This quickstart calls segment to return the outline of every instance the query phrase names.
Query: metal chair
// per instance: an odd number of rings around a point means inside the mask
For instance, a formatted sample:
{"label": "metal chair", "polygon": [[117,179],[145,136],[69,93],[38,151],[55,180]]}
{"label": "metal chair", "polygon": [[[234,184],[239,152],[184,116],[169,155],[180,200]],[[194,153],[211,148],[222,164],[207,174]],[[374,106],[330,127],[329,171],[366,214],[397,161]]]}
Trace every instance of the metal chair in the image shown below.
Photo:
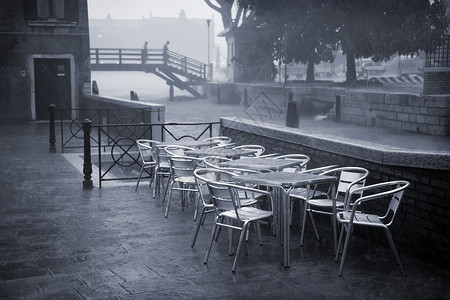
{"label": "metal chair", "polygon": [[[225,171],[216,169],[199,168],[194,171],[194,175],[197,185],[202,205],[202,207],[199,220],[198,221],[195,233],[191,246],[194,247],[201,225],[203,225],[206,215],[215,211],[214,207],[211,201],[209,190],[206,184],[208,182],[213,182],[217,181],[230,182],[235,173]],[[257,204],[257,199],[251,198],[247,198],[245,199],[241,198],[241,206],[249,206]]]}
{"label": "metal chair", "polygon": [[282,159],[289,160],[298,161],[298,165],[294,167],[288,168],[283,169],[282,171],[287,172],[299,172],[304,171],[307,169],[307,165],[310,160],[310,157],[306,155],[302,154],[286,154],[284,155],[280,155],[273,158],[276,159]]}
{"label": "metal chair", "polygon": [[308,211],[317,240],[321,240],[314,221],[313,213],[317,213],[330,215],[333,228],[333,242],[335,252],[337,248],[337,233],[336,214],[338,209],[342,209],[344,205],[344,199],[353,190],[365,185],[365,181],[370,172],[367,169],[359,167],[340,167],[323,172],[320,174],[325,175],[336,176],[338,179],[335,196],[333,199],[331,196],[331,187],[327,186],[327,191],[321,193],[320,187],[315,186],[311,197],[307,198],[303,197],[304,202],[302,216],[302,225],[300,241],[301,247],[303,243],[306,221],[306,216]]}
{"label": "metal chair", "polygon": [[203,158],[203,162],[204,162],[206,168],[210,168],[221,169],[223,168],[219,166],[221,162],[231,161],[231,159],[223,157],[217,156],[207,156]]}
{"label": "metal chair", "polygon": [[265,152],[265,148],[263,146],[259,145],[242,145],[232,148],[235,149],[254,150],[256,151],[252,156],[258,157],[259,156],[263,153]]}
{"label": "metal chair", "polygon": [[180,145],[168,145],[170,146],[166,146],[165,149],[166,153],[170,156],[183,156],[186,154],[183,152],[190,150],[194,150],[194,148]]}
{"label": "metal chair", "polygon": [[150,185],[151,187],[154,179],[154,174],[157,167],[157,163],[153,157],[152,146],[154,144],[160,143],[157,141],[145,139],[140,139],[136,141],[136,143],[138,147],[141,160],[142,163],[140,172],[138,180],[135,189],[135,191],[137,191],[144,169],[146,170],[150,169],[151,171],[152,172],[148,174],[151,176]]}
{"label": "metal chair", "polygon": [[230,137],[224,136],[214,136],[216,137],[207,138],[202,141],[208,142],[209,141],[213,142],[217,142],[220,143],[216,146],[222,146],[226,145],[230,143],[232,139]]}
{"label": "metal chair", "polygon": [[[204,264],[207,264],[210,254],[212,246],[217,230],[222,227],[241,231],[238,244],[236,251],[235,258],[232,267],[232,272],[235,272],[237,260],[242,245],[249,232],[249,226],[254,223],[259,237],[260,244],[263,245],[259,224],[258,222],[272,217],[274,213],[273,210],[273,196],[269,192],[242,186],[220,182],[206,182],[210,192],[211,198],[216,214],[216,216],[210,239],[209,247],[205,255]],[[263,195],[270,199],[270,206],[268,210],[264,210],[253,206],[243,206],[241,202],[241,197],[242,191],[246,194],[251,193],[255,195]],[[244,251],[248,254],[247,243]],[[230,240],[231,243],[231,235]]]}
{"label": "metal chair", "polygon": [[[342,277],[345,260],[351,234],[354,226],[361,226],[378,228],[382,228],[385,234],[394,257],[401,270],[402,274],[406,277],[406,273],[398,255],[389,227],[393,222],[398,208],[400,204],[405,190],[410,184],[408,181],[398,180],[400,181],[392,181],[381,183],[371,185],[352,190],[345,199],[343,211],[337,213],[337,222],[342,225],[338,246],[338,250],[336,253],[335,261],[338,262],[340,256],[342,253],[338,277]],[[390,198],[385,214],[370,214],[357,211],[359,205],[365,202],[380,200],[381,199]],[[360,197],[352,203],[351,200],[354,194]],[[361,196],[364,192],[365,196]],[[345,234],[345,242],[343,242]]]}
{"label": "metal chair", "polygon": [[170,175],[170,171],[168,159],[169,155],[166,151],[165,147],[161,147],[157,145],[152,148],[153,157],[157,164],[154,174],[154,181],[153,198],[158,194],[160,194],[160,188],[162,183],[163,187],[164,195],[165,196],[167,187],[164,184],[164,178],[168,178]]}
{"label": "metal chair", "polygon": [[[306,197],[308,192],[307,188],[299,187],[301,188],[295,188],[290,191],[290,224],[292,224],[292,214],[294,206],[294,201],[296,200],[300,200],[300,211],[302,212],[303,203]],[[328,165],[330,166],[326,166],[300,171],[303,173],[314,174],[318,175],[326,171],[337,168],[339,166],[337,165]],[[325,193],[321,193],[320,191],[316,191],[314,186],[313,190],[317,195],[322,194],[320,195],[325,195]]]}
{"label": "metal chair", "polygon": [[[170,206],[173,191],[176,190],[181,192],[181,199],[182,211],[186,205],[187,207],[187,193],[198,192],[197,185],[194,176],[194,170],[196,169],[197,163],[195,159],[189,157],[181,156],[172,156],[168,157],[170,173],[168,185],[164,194],[164,200],[167,192],[169,193],[168,200],[166,205],[165,216],[167,218]],[[196,218],[197,214],[194,212],[194,221]]]}

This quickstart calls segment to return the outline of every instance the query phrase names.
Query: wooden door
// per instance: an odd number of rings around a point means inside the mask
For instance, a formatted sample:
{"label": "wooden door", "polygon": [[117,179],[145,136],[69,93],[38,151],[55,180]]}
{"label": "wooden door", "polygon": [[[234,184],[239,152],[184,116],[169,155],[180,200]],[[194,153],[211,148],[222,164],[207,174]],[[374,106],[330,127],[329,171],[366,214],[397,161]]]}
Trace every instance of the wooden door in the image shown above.
{"label": "wooden door", "polygon": [[58,109],[71,109],[71,84],[70,59],[46,59],[34,59],[35,85],[35,100],[36,120],[48,120],[49,116],[48,108],[50,104],[55,104]]}

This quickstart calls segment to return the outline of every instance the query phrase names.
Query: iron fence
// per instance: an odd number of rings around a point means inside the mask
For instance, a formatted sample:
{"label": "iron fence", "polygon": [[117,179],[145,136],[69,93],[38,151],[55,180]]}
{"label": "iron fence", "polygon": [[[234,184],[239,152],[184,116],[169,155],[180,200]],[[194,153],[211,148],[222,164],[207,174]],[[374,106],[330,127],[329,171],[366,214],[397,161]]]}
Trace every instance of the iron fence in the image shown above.
{"label": "iron fence", "polygon": [[426,56],[425,67],[429,68],[430,67],[450,67],[450,35],[446,35],[442,36],[430,36],[427,41],[426,52]]}
{"label": "iron fence", "polygon": [[[99,187],[101,187],[103,182],[117,180],[137,180],[141,166],[140,156],[135,141],[139,139],[154,139],[155,134],[158,141],[164,142],[179,141],[184,139],[199,140],[218,134],[220,122],[209,122],[207,123],[175,123],[153,124],[149,123],[143,124],[120,124],[98,125],[91,125],[92,131],[90,130],[84,134],[89,134],[89,141],[95,141],[97,149],[97,159],[90,162],[86,162],[86,155],[84,165],[93,163],[97,165],[98,169],[98,175]],[[86,147],[91,149],[90,145],[84,145],[86,154]],[[147,176],[151,176],[151,172],[147,172]],[[85,173],[85,178],[91,175]],[[88,169],[88,173],[93,171]],[[115,134],[120,132],[122,134]]]}
{"label": "iron fence", "polygon": [[[56,109],[60,123],[60,135],[62,152],[68,149],[79,149],[83,148],[83,132],[82,121],[86,119],[90,120],[95,124],[118,124],[123,126],[121,127],[114,127],[114,132],[108,132],[108,136],[113,136],[113,137],[129,135],[129,124],[135,124],[152,123],[151,116],[152,108],[146,108],[139,109],[135,108],[131,108],[129,109]],[[91,137],[93,144],[99,144],[98,140],[94,137]],[[108,140],[108,144],[112,143],[112,139]]]}

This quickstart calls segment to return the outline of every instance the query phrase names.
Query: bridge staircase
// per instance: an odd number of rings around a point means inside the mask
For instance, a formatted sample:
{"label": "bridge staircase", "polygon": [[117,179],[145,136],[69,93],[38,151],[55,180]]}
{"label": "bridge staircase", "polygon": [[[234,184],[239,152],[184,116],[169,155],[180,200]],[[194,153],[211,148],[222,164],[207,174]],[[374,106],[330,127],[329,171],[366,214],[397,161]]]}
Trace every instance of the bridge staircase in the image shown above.
{"label": "bridge staircase", "polygon": [[208,65],[193,59],[172,51],[168,51],[164,53],[163,49],[148,49],[147,53],[143,53],[142,49],[126,48],[116,49],[118,48],[92,48],[90,53],[91,61],[91,71],[143,71],[147,73],[152,73],[157,76],[166,81],[166,84],[172,87],[174,86],[182,90],[186,90],[196,97],[203,97],[194,87],[208,80]]}

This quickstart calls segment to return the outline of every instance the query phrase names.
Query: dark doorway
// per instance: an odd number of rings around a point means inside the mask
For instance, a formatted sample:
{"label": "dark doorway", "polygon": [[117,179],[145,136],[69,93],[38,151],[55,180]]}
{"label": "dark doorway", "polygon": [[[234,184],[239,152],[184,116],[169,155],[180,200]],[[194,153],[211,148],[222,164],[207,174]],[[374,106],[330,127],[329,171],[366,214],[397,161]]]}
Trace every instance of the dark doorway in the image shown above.
{"label": "dark doorway", "polygon": [[35,85],[35,98],[36,120],[49,120],[49,112],[48,108],[50,104],[55,104],[58,109],[71,109],[71,84],[70,59],[34,59]]}

